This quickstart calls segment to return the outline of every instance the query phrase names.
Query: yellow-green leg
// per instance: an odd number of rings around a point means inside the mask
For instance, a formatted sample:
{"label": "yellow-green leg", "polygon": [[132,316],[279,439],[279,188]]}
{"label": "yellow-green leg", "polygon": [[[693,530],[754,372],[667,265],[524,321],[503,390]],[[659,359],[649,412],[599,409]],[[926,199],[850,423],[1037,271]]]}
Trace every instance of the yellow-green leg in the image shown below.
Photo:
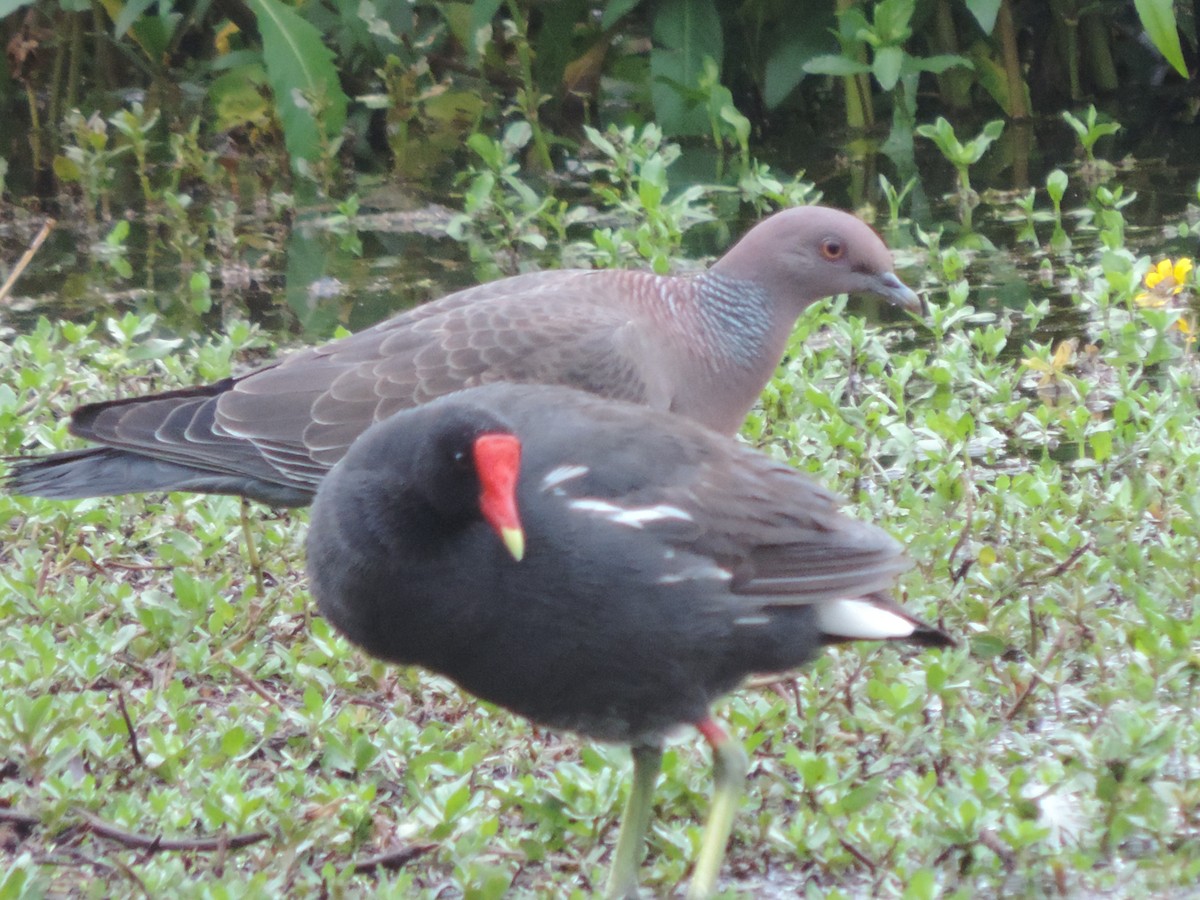
{"label": "yellow-green leg", "polygon": [[717,722],[709,717],[696,726],[712,746],[714,765],[714,788],[712,808],[706,824],[688,893],[689,900],[699,900],[710,897],[714,892],[748,769],[748,761],[744,751],[737,741],[731,738]]}
{"label": "yellow-green leg", "polygon": [[661,767],[662,747],[634,746],[632,750],[633,766],[633,778],[629,796],[621,823],[616,851],[605,893],[606,900],[629,900],[638,896],[638,876],[644,839],[648,828],[652,805],[652,796]]}

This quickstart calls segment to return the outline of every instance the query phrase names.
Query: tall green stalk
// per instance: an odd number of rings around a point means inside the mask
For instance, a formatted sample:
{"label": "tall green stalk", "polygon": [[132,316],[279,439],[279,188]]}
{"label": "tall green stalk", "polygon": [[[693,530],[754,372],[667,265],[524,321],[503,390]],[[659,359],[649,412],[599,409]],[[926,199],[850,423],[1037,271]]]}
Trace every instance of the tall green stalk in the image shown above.
{"label": "tall green stalk", "polygon": [[553,166],[549,151],[549,146],[539,120],[539,108],[544,99],[538,89],[534,79],[532,68],[532,54],[529,42],[527,21],[520,9],[518,0],[507,0],[506,5],[517,33],[516,48],[521,71],[522,86],[517,94],[517,104],[531,127],[534,146],[540,164],[544,170],[549,171]]}

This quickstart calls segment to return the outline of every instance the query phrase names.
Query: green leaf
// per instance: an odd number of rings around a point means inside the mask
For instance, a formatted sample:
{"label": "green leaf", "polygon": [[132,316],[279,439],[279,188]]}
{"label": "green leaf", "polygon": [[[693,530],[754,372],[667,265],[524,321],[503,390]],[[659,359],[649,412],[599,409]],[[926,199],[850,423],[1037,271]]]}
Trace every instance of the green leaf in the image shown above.
{"label": "green leaf", "polygon": [[707,112],[697,97],[689,95],[689,90],[697,87],[704,74],[704,59],[709,58],[715,61],[719,71],[724,52],[721,23],[713,0],[667,0],[658,10],[653,27],[653,35],[656,45],[651,54],[652,98],[658,122],[665,132],[675,135],[707,133],[710,127]]}
{"label": "green leaf", "polygon": [[1015,92],[1011,90],[1008,73],[989,42],[977,41],[968,52],[974,66],[976,80],[996,101],[1006,113],[1012,114],[1013,110],[1023,102],[1027,104],[1029,100],[1029,90],[1024,76],[1019,77]]}
{"label": "green leaf", "polygon": [[992,120],[985,124],[980,135],[976,140],[985,139],[989,143],[997,139],[1003,132],[1005,125],[1004,120]]}
{"label": "green leaf", "polygon": [[653,25],[653,38],[660,47],[678,51],[685,60],[685,71],[696,73],[697,77],[703,70],[703,60],[705,56],[711,57],[720,65],[723,59],[723,40],[720,19],[713,0],[667,0],[659,9]]}
{"label": "green leaf", "polygon": [[502,0],[476,0],[471,6],[470,17],[470,31],[467,44],[468,55],[471,62],[476,65],[481,57],[484,47],[477,37],[484,29],[489,27],[493,19],[501,6]]}
{"label": "green leaf", "polygon": [[119,39],[131,28],[135,20],[139,18],[156,0],[128,0],[121,9],[114,21],[113,36]]}
{"label": "green leaf", "polygon": [[326,47],[318,30],[279,0],[246,0],[254,12],[263,41],[263,55],[278,114],[283,127],[287,149],[294,160],[314,161],[320,157],[324,143],[339,134],[345,122],[347,99],[339,83],[333,53]]}
{"label": "green leaf", "polygon": [[266,123],[270,121],[270,113],[264,91],[260,91],[259,86],[267,83],[266,70],[257,62],[250,65],[243,65],[232,69],[214,80],[208,90],[209,102],[215,112],[218,125],[225,130],[251,123]]}
{"label": "green leaf", "polygon": [[915,9],[916,0],[880,0],[874,9],[874,32],[877,39],[886,44],[901,44],[911,35],[910,22]]}
{"label": "green leaf", "polygon": [[952,54],[943,54],[923,58],[906,56],[902,71],[903,75],[918,72],[929,72],[937,74],[955,67],[964,67],[970,69],[974,67],[971,61],[963,56]]}
{"label": "green leaf", "polygon": [[606,29],[611,27],[621,18],[639,4],[642,0],[611,0],[605,5],[601,20],[601,28]]}
{"label": "green leaf", "polygon": [[1174,10],[1173,0],[1135,0],[1135,6],[1144,28],[1154,45],[1177,72],[1186,80],[1189,76],[1183,57]]}
{"label": "green leaf", "polygon": [[770,54],[765,67],[763,93],[767,108],[774,108],[787,97],[808,73],[804,66],[830,47],[829,42],[813,30],[806,30],[797,35],[791,36]]}
{"label": "green leaf", "polygon": [[1056,203],[1061,203],[1068,184],[1068,177],[1064,171],[1060,169],[1054,169],[1047,177],[1046,183],[1048,193]]}
{"label": "green leaf", "polygon": [[905,56],[903,49],[898,46],[887,46],[880,49],[875,53],[872,68],[873,74],[885,91],[890,91],[894,88],[898,81],[902,64]]}
{"label": "green leaf", "polygon": [[59,155],[54,157],[52,167],[56,177],[61,181],[71,183],[80,181],[82,177],[82,170],[77,162],[64,155]]}
{"label": "green leaf", "polygon": [[817,74],[837,76],[847,76],[871,72],[871,68],[867,64],[842,56],[826,54],[814,58],[804,65],[805,71],[812,74]]}
{"label": "green leaf", "polygon": [[999,657],[1009,649],[1007,644],[1000,638],[989,634],[982,634],[971,637],[970,642],[972,656],[984,659]]}
{"label": "green leaf", "polygon": [[842,812],[848,814],[857,812],[865,808],[873,802],[882,790],[885,781],[881,778],[877,778],[853,789],[843,797],[839,805]]}
{"label": "green leaf", "polygon": [[34,0],[0,0],[0,18],[3,18],[25,6],[31,5]]}
{"label": "green leaf", "polygon": [[1001,5],[1001,0],[965,0],[965,6],[976,20],[985,34],[990,35],[993,31],[998,13]]}

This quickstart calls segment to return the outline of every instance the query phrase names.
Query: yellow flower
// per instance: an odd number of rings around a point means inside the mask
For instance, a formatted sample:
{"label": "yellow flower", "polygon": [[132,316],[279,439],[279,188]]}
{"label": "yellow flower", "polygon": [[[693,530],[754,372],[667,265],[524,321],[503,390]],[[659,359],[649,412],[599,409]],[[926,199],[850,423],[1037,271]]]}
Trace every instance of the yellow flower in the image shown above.
{"label": "yellow flower", "polygon": [[231,37],[236,34],[240,33],[240,29],[235,25],[231,23],[226,23],[217,33],[214,38],[214,45],[219,55],[228,55],[231,51]]}
{"label": "yellow flower", "polygon": [[1168,258],[1162,260],[1144,277],[1144,284],[1148,290],[1140,293],[1135,298],[1135,304],[1144,307],[1162,307],[1175,295],[1179,294],[1185,288],[1188,277],[1193,268],[1192,258],[1182,257],[1175,261]]}
{"label": "yellow flower", "polygon": [[1038,387],[1052,384],[1074,364],[1076,349],[1078,345],[1078,339],[1072,338],[1061,341],[1055,349],[1052,357],[1049,361],[1038,357],[1025,358],[1021,361],[1025,366],[1041,374]]}
{"label": "yellow flower", "polygon": [[1181,318],[1175,323],[1175,327],[1182,333],[1186,344],[1190,345],[1197,341],[1197,335],[1194,323],[1185,318]]}
{"label": "yellow flower", "polygon": [[1021,361],[1026,367],[1040,374],[1036,389],[1039,398],[1048,406],[1054,407],[1063,401],[1069,401],[1077,395],[1066,376],[1068,370],[1075,364],[1078,339],[1071,338],[1062,341],[1056,346],[1049,360],[1038,357],[1025,358]]}

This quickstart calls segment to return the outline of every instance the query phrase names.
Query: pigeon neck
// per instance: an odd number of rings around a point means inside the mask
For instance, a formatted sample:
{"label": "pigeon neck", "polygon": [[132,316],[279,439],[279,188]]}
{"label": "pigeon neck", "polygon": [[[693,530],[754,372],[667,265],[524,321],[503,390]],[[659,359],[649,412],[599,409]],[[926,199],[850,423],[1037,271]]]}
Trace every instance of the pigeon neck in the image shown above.
{"label": "pigeon neck", "polygon": [[[742,367],[752,366],[773,352],[776,335],[781,334],[786,338],[791,322],[779,323],[774,320],[773,305],[764,290],[753,281],[725,276],[711,271],[698,276],[696,282],[696,316],[700,327],[709,339],[707,345],[725,357],[724,362]],[[771,359],[772,369],[777,360]]]}
{"label": "pigeon neck", "polygon": [[688,283],[686,307],[678,309],[674,328],[685,350],[676,353],[677,385],[671,406],[673,412],[698,420],[722,433],[736,433],[781,359],[793,324],[792,317],[772,303],[769,294],[754,281],[709,272]]}

